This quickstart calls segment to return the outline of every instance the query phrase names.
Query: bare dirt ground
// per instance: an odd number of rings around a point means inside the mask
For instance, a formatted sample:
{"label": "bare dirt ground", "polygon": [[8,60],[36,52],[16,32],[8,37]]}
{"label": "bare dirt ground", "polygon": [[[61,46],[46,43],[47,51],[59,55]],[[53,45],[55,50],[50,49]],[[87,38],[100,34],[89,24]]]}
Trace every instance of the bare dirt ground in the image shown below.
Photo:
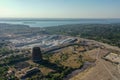
{"label": "bare dirt ground", "polygon": [[89,69],[86,69],[86,70],[82,72],[70,79],[71,80],[120,80],[120,71],[119,73],[120,70],[118,69],[118,65],[112,63],[108,61],[106,61],[103,59],[101,57],[107,54],[109,51],[105,49],[101,49],[97,48],[99,49],[95,49],[86,53],[87,54],[92,57],[95,58],[96,58],[96,66],[93,67]]}

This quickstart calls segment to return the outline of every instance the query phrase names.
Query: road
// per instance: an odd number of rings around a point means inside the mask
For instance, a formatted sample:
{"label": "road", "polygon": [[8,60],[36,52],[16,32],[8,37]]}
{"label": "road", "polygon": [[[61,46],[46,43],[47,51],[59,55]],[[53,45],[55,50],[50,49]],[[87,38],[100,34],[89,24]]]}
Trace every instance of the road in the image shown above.
{"label": "road", "polygon": [[108,73],[113,79],[114,80],[120,80],[118,78],[114,76],[110,70],[109,70],[107,66],[101,59],[101,57],[99,57],[100,55],[99,56],[100,52],[100,48],[98,48],[98,51],[96,55],[96,60],[100,62]]}

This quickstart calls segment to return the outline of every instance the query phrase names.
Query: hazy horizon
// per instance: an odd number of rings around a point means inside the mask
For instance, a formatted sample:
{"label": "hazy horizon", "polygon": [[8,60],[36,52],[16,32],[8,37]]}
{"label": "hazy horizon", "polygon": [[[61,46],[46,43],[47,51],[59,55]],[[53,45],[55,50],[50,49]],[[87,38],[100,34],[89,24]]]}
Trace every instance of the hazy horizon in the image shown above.
{"label": "hazy horizon", "polygon": [[98,19],[107,19],[116,18],[120,18],[120,9],[119,11],[120,4],[119,6],[120,2],[119,0],[0,0],[0,18],[71,18],[75,19],[77,18]]}

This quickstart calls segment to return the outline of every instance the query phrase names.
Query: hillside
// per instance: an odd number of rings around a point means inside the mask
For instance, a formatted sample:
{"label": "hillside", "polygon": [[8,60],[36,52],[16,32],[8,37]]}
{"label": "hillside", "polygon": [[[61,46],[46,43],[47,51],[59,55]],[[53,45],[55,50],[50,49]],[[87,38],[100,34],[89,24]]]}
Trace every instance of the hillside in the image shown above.
{"label": "hillside", "polygon": [[[68,25],[55,27],[45,28],[31,28],[31,27],[24,29],[26,28],[16,28],[18,27],[13,28],[13,29],[8,26],[9,29],[5,29],[6,33],[2,32],[1,36],[0,45],[0,75],[1,73],[0,79],[8,79],[8,78],[13,80],[22,79],[22,78],[30,80],[82,80],[93,80],[96,75],[96,79],[99,80],[101,79],[106,80],[118,80],[120,79],[119,75],[120,65],[118,64],[120,59],[120,48],[99,42],[95,41],[96,40],[84,39],[87,38],[96,39],[99,41],[108,40],[105,42],[109,43],[107,42],[109,41],[111,45],[116,45],[118,42],[118,47],[119,45],[119,31],[120,29],[119,24],[88,24],[84,25],[83,24],[79,25]],[[32,48],[26,45],[27,41],[28,43],[34,44],[34,42],[39,45],[41,49],[42,53],[42,61],[38,62],[34,62],[32,59]],[[20,43],[27,47],[25,48],[16,48],[18,47],[14,46]],[[46,47],[44,46],[40,46],[40,44],[45,45],[47,45],[44,43],[51,44]],[[116,40],[115,44],[112,44],[112,40]],[[55,35],[49,35],[51,34],[57,34]],[[7,38],[2,38],[2,36],[5,37]],[[61,35],[56,35],[58,34],[63,34]],[[78,36],[76,37],[71,37],[73,36]],[[86,37],[84,38],[79,38],[81,37]],[[70,36],[65,36],[65,35],[69,35]],[[32,45],[33,48],[35,46],[33,45]],[[45,42],[41,42],[41,40],[43,41]],[[16,44],[12,43],[16,42]]]}
{"label": "hillside", "polygon": [[96,40],[101,42],[108,43],[108,44],[120,47],[120,24],[77,24],[73,25],[63,25],[55,27],[51,27],[45,28],[47,33],[50,34],[60,34],[64,35],[77,36],[84,38],[86,38]]}

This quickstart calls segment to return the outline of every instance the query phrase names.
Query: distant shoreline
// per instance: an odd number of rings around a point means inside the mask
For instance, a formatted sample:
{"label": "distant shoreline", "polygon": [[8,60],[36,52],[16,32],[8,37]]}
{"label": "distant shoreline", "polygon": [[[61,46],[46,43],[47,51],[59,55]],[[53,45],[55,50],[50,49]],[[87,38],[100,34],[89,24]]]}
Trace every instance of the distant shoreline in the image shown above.
{"label": "distant shoreline", "polygon": [[120,18],[0,18],[0,21],[4,21],[2,20],[7,21],[79,21],[83,20],[81,21],[86,20],[84,21],[89,20],[101,20],[99,21],[104,20],[120,20]]}
{"label": "distant shoreline", "polygon": [[61,19],[52,19],[54,18],[49,19],[43,18],[45,19],[40,18],[42,19],[38,18],[32,18],[34,19],[30,18],[32,19],[24,18],[3,18],[5,19],[0,18],[0,23],[16,24],[29,25],[31,27],[50,27],[63,25],[67,25],[80,24],[113,24],[120,23],[120,19],[67,19],[69,18]]}

